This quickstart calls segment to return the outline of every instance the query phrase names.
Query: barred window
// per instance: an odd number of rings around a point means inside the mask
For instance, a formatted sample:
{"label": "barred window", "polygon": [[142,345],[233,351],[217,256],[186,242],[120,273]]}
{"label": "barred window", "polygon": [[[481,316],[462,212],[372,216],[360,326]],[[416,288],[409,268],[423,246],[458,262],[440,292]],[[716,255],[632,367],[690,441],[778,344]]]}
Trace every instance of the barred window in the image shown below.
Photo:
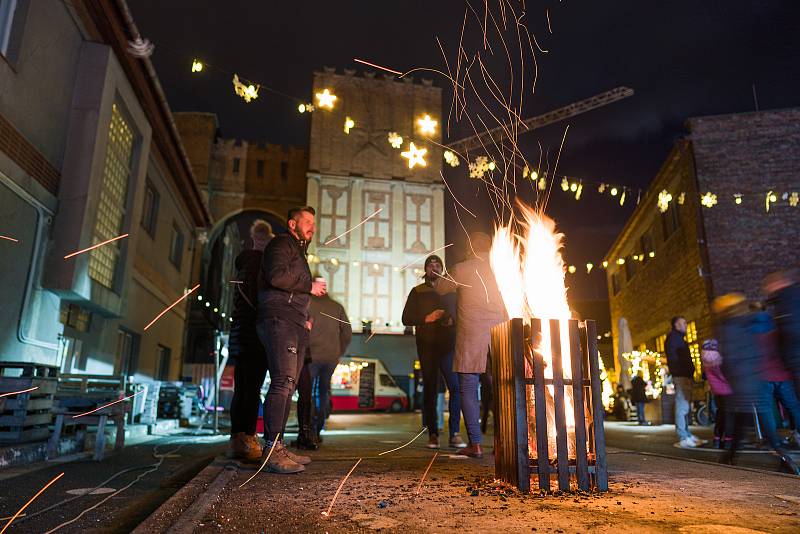
{"label": "barred window", "polygon": [[[113,103],[109,134],[98,208],[93,235],[92,244],[97,244],[120,235],[124,218],[127,193],[127,186],[131,171],[134,135],[133,131],[124,118],[118,105]],[[113,288],[116,269],[119,256],[119,242],[114,242],[91,251],[89,261],[89,277],[107,288]]]}

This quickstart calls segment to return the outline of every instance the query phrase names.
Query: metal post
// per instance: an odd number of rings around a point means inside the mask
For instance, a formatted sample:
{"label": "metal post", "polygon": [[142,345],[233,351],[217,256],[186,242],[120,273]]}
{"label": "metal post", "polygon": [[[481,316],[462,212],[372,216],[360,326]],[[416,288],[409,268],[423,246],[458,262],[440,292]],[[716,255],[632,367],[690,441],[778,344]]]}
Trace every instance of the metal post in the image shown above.
{"label": "metal post", "polygon": [[222,339],[218,331],[217,334],[217,349],[214,355],[215,372],[214,401],[214,424],[213,431],[214,435],[218,434],[218,420],[219,416],[218,405],[219,398],[220,376],[219,371],[220,363],[219,359],[221,354],[222,344]]}

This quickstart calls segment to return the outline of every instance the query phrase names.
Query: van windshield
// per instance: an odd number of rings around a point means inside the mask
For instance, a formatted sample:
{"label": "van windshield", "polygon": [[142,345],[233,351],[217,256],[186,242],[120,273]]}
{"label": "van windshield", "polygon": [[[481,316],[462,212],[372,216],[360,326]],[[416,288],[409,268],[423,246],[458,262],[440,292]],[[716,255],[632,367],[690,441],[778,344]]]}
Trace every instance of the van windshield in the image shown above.
{"label": "van windshield", "polygon": [[394,381],[391,376],[382,373],[381,375],[380,373],[380,385],[386,387],[397,387],[395,382]]}

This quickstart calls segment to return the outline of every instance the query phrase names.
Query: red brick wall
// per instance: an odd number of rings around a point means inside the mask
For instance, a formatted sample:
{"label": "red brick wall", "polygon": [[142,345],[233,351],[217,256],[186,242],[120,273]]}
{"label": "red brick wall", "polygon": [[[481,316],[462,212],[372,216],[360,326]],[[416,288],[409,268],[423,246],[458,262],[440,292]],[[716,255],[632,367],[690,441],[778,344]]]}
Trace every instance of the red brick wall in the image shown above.
{"label": "red brick wall", "polygon": [[60,171],[49,163],[41,153],[16,130],[10,122],[0,115],[0,150],[4,153],[22,169],[36,180],[53,195],[57,195],[60,179]]}
{"label": "red brick wall", "polygon": [[[701,192],[710,191],[717,195],[718,204],[711,209],[702,208],[708,247],[713,294],[718,295],[733,291],[744,292],[749,298],[760,298],[760,281],[770,272],[800,265],[798,246],[800,242],[800,206],[794,207],[780,197],[785,192],[800,191],[800,108],[689,119],[698,184]],[[776,191],[779,200],[766,213],[764,196],[768,190]],[[743,194],[742,204],[735,205],[733,194]]]}

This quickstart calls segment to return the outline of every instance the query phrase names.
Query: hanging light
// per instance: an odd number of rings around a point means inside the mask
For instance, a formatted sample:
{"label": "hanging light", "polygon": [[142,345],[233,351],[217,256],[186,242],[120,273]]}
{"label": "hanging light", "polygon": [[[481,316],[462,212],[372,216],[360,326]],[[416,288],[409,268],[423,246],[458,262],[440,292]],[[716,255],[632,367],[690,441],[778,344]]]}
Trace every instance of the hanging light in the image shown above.
{"label": "hanging light", "polygon": [[344,133],[345,133],[349,135],[351,129],[355,127],[355,123],[353,119],[348,116],[345,120],[344,127]]}
{"label": "hanging light", "polygon": [[204,66],[202,62],[197,59],[193,59],[191,70],[192,73],[197,73],[201,72],[204,68]]}
{"label": "hanging light", "polygon": [[337,99],[337,96],[331,93],[330,89],[326,88],[321,92],[317,92],[315,96],[317,100],[317,104],[319,107],[326,108],[332,110]]}
{"label": "hanging light", "polygon": [[618,189],[616,187],[612,187],[610,192],[612,196],[616,196],[618,193]]}
{"label": "hanging light", "polygon": [[587,274],[591,273],[592,270],[594,266],[592,263],[587,263],[586,266]]}

